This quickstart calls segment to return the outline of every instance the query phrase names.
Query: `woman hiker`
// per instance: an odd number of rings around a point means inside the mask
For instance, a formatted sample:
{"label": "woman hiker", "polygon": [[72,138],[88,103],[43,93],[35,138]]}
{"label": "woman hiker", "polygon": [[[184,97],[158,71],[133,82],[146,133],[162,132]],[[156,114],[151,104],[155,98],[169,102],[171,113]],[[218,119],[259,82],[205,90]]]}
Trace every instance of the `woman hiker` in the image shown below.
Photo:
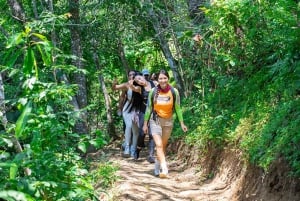
{"label": "woman hiker", "polygon": [[188,129],[183,121],[182,111],[180,105],[180,99],[179,95],[178,90],[169,85],[169,76],[168,72],[164,70],[160,70],[158,74],[158,85],[149,92],[148,102],[146,112],[144,118],[144,122],[143,129],[145,133],[148,133],[148,123],[150,126],[151,131],[156,146],[157,158],[155,162],[155,167],[154,174],[162,178],[166,178],[168,174],[168,169],[166,159],[166,150],[167,144],[173,128],[173,116],[174,110],[176,113],[182,129],[186,133]]}
{"label": "woman hiker", "polygon": [[[145,147],[145,142],[144,144],[145,139],[145,135],[143,130],[144,118],[146,107],[148,100],[148,96],[151,89],[155,87],[154,83],[148,79],[147,80],[147,75],[149,78],[149,72],[147,69],[143,69],[142,74],[142,76],[137,76],[136,75],[135,80],[139,85],[143,86],[141,94],[142,94],[143,98],[143,106],[141,111],[139,114],[139,133],[137,149],[136,158],[137,159],[139,158],[139,154],[143,147]],[[150,129],[148,133],[149,135],[149,141],[148,145],[149,151],[148,150],[149,156],[148,154],[147,160],[150,164],[155,162],[154,152],[155,154],[155,144]]]}
{"label": "woman hiker", "polygon": [[131,71],[128,72],[128,77],[129,81],[121,84],[117,84],[115,80],[112,86],[113,90],[126,90],[127,92],[127,99],[123,107],[122,113],[123,119],[125,123],[125,146],[124,148],[123,157],[130,157],[136,158],[135,156],[136,152],[138,136],[138,113],[140,112],[142,105],[143,98],[141,94],[141,92],[142,86],[140,86],[134,81],[134,77],[137,76],[137,72],[131,70]]}

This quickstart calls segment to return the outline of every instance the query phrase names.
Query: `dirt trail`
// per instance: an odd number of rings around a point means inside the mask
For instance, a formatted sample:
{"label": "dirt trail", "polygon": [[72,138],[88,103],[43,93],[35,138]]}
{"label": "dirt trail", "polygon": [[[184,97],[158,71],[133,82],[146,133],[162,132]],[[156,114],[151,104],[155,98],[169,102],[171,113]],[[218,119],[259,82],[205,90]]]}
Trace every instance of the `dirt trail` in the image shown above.
{"label": "dirt trail", "polygon": [[[241,151],[231,148],[223,148],[221,151],[217,149],[208,151],[205,156],[200,156],[198,150],[195,150],[179,142],[170,147],[168,156],[169,178],[163,179],[154,176],[154,164],[150,164],[146,159],[148,150],[144,149],[141,153],[140,159],[137,162],[130,158],[122,158],[120,148],[113,145],[89,156],[96,159],[102,158],[106,161],[110,161],[119,166],[117,174],[120,178],[113,188],[108,192],[103,192],[100,196],[100,201],[195,201],[288,201],[300,201],[300,179],[289,176],[290,172],[286,162],[282,160],[277,160],[270,168],[268,173],[264,172],[262,169],[246,163],[242,160],[242,155]],[[181,161],[189,161],[189,166]],[[174,153],[173,157],[170,153]],[[194,167],[190,166],[194,163]]]}
{"label": "dirt trail", "polygon": [[232,201],[231,195],[227,193],[231,191],[230,186],[225,183],[220,179],[200,184],[200,176],[196,168],[192,168],[186,169],[184,164],[180,161],[175,159],[174,160],[168,159],[169,177],[165,179],[163,179],[154,176],[153,172],[154,168],[154,164],[150,164],[146,159],[147,153],[147,149],[142,151],[140,159],[136,162],[131,158],[122,158],[121,155],[120,149],[116,148],[110,148],[108,152],[110,153],[109,160],[121,167],[117,173],[121,178],[115,186],[113,190],[114,197],[105,200],[127,201],[136,200],[147,200],[154,201],[158,200],[163,201],[190,201],[194,200],[209,201]]}

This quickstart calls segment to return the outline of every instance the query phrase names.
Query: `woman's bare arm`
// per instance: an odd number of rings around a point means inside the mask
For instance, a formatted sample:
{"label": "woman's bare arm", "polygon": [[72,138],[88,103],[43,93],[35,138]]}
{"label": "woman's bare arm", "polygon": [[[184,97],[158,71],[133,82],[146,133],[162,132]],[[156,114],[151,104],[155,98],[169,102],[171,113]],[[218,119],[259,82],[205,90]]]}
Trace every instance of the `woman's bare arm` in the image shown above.
{"label": "woman's bare arm", "polygon": [[128,82],[123,83],[119,84],[118,85],[116,80],[115,79],[112,85],[112,89],[115,90],[127,90],[129,86],[128,87]]}
{"label": "woman's bare arm", "polygon": [[133,91],[141,94],[141,90],[142,91],[140,86],[137,86],[133,85],[134,80],[130,80],[129,82],[128,80],[129,88]]}

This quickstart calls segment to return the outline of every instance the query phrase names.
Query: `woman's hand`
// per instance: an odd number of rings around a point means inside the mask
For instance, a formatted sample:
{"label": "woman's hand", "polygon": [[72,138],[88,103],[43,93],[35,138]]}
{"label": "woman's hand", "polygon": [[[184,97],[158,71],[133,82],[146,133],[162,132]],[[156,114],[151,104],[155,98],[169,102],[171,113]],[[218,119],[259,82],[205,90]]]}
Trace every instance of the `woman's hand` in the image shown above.
{"label": "woman's hand", "polygon": [[184,132],[187,132],[188,130],[188,129],[184,123],[182,121],[181,123],[181,127]]}
{"label": "woman's hand", "polygon": [[130,87],[134,87],[133,82],[135,81],[133,80],[129,80],[128,83]]}
{"label": "woman's hand", "polygon": [[148,134],[148,127],[147,123],[144,123],[143,128],[143,130],[144,134]]}
{"label": "woman's hand", "polygon": [[133,91],[141,94],[141,87],[140,86],[136,86],[132,83],[134,83],[134,80],[129,80],[128,83],[131,90]]}
{"label": "woman's hand", "polygon": [[116,90],[117,81],[118,80],[114,79],[112,85],[112,89],[115,90]]}

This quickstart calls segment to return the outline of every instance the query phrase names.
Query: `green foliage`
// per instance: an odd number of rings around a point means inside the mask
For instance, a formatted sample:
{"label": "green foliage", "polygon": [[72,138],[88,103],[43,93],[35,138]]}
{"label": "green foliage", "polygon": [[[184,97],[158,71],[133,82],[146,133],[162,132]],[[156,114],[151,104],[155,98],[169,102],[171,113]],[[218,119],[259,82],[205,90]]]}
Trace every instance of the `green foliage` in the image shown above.
{"label": "green foliage", "polygon": [[[20,115],[13,121],[9,122],[6,130],[0,132],[1,158],[0,166],[3,170],[0,174],[0,189],[1,187],[0,198],[11,200],[17,198],[21,200],[83,200],[90,199],[97,200],[87,169],[87,165],[82,160],[79,153],[75,151],[80,144],[80,138],[87,139],[89,143],[99,148],[106,143],[104,136],[100,131],[95,131],[96,139],[82,137],[73,132],[74,123],[78,120],[80,111],[74,111],[70,101],[75,94],[77,87],[73,85],[68,85],[56,82],[52,75],[52,70],[58,70],[62,73],[66,68],[66,73],[73,73],[70,68],[67,68],[62,64],[53,65],[52,60],[53,47],[46,37],[37,33],[33,33],[30,28],[26,28],[24,32],[18,33],[12,36],[7,46],[7,53],[2,63],[3,71],[8,72],[9,78],[18,82],[19,86],[13,89],[15,82],[10,83],[13,90],[7,93],[7,103],[19,111]],[[12,150],[14,144],[18,139],[24,148],[18,152]],[[8,83],[6,89],[10,89]],[[18,49],[22,49],[21,53]]]}
{"label": "green foliage", "polygon": [[28,195],[17,191],[9,190],[7,191],[0,191],[0,198],[4,199],[8,201],[16,201],[14,200],[23,201],[34,201],[34,199]]}
{"label": "green foliage", "polygon": [[[210,8],[205,10],[208,22],[204,30],[201,41],[194,46],[200,63],[192,67],[198,68],[201,80],[195,80],[194,100],[188,99],[186,113],[188,125],[192,125],[189,133],[186,138],[187,142],[205,149],[210,146],[222,146],[229,143],[243,150],[246,158],[267,170],[275,159],[283,157],[289,162],[295,175],[299,176],[300,169],[299,154],[299,85],[300,78],[299,51],[299,30],[295,13],[299,12],[299,6],[293,1],[277,1],[273,3],[266,1],[214,1]],[[200,97],[200,101],[195,100]]]}
{"label": "green foliage", "polygon": [[299,156],[299,146],[300,132],[299,134],[300,126],[300,115],[299,111],[300,107],[300,102],[298,97],[296,100],[292,100],[287,102],[283,102],[279,104],[270,112],[269,117],[269,122],[264,125],[261,129],[254,145],[249,140],[245,140],[248,148],[251,161],[258,164],[267,170],[267,169],[274,159],[283,156],[290,162],[291,166],[295,172],[295,174],[299,175],[299,163],[300,165]]}
{"label": "green foliage", "polygon": [[21,114],[16,123],[15,132],[17,138],[21,137],[22,135],[22,133],[25,128],[29,114],[31,113],[32,107],[32,102],[28,102],[24,108],[23,112]]}
{"label": "green foliage", "polygon": [[13,163],[0,163],[0,167],[7,168],[9,168],[9,179],[15,179],[16,177],[16,175],[18,168],[17,164]]}
{"label": "green foliage", "polygon": [[80,135],[76,136],[80,139],[78,143],[78,149],[82,151],[84,153],[86,153],[88,148],[91,146],[92,146],[97,149],[103,148],[104,145],[108,145],[107,144],[108,139],[105,138],[107,138],[100,130],[96,130],[95,133],[90,136],[78,136]]}
{"label": "green foliage", "polygon": [[113,184],[119,179],[117,175],[116,177],[116,171],[120,168],[110,162],[105,162],[107,163],[102,163],[94,170],[91,173],[93,183],[96,183],[100,186],[105,189],[112,187]]}
{"label": "green foliage", "polygon": [[[109,88],[113,79],[126,80],[124,62],[121,58],[124,51],[128,68],[140,70],[146,68],[154,72],[161,68],[168,68],[167,63],[160,50],[155,31],[142,2],[134,1],[121,1],[87,1],[80,5],[80,22],[79,26],[83,56],[82,61],[86,69],[78,69],[70,64],[76,57],[69,55],[71,35],[69,28],[66,24],[71,16],[67,13],[68,5],[63,1],[54,1],[54,14],[46,11],[44,2],[38,2],[34,13],[29,2],[23,2],[28,21],[24,26],[14,22],[7,4],[2,1],[3,7],[0,18],[1,32],[1,67],[4,78],[8,122],[7,128],[0,131],[0,198],[10,200],[16,199],[23,200],[76,200],[97,199],[92,184],[99,181],[104,188],[109,188],[117,178],[115,174],[116,168],[109,163],[100,165],[98,169],[88,173],[88,165],[83,162],[77,150],[86,153],[90,145],[101,149],[109,140],[104,128],[107,123],[106,110],[99,80],[101,74],[112,99],[113,112],[118,98],[116,93],[112,94]],[[151,3],[161,24],[161,31],[168,41],[170,50],[178,63],[178,71],[183,77],[188,99],[182,101],[185,121],[189,128],[188,134],[183,133],[175,120],[174,139],[186,136],[186,141],[205,150],[212,146],[218,147],[230,144],[243,150],[246,158],[267,170],[271,163],[279,157],[284,157],[290,164],[296,176],[300,176],[299,145],[299,110],[300,64],[299,2],[290,0],[262,1],[216,0],[209,6],[201,9],[205,14],[206,20],[201,25],[193,25],[187,17],[187,6],[185,1],[155,1]],[[63,74],[71,78],[75,73],[83,73],[87,78],[89,105],[84,112],[88,112],[91,129],[90,135],[80,135],[72,130],[82,111],[75,111],[70,102],[76,93],[78,86],[58,82],[59,78]],[[14,145],[16,138],[25,149],[18,152],[14,151]],[[114,118],[121,129],[121,118],[113,114]],[[200,34],[199,41],[192,40],[195,33]],[[51,34],[55,47],[48,39]],[[95,56],[99,56],[99,61],[95,61]],[[32,174],[25,173],[29,169]]]}

